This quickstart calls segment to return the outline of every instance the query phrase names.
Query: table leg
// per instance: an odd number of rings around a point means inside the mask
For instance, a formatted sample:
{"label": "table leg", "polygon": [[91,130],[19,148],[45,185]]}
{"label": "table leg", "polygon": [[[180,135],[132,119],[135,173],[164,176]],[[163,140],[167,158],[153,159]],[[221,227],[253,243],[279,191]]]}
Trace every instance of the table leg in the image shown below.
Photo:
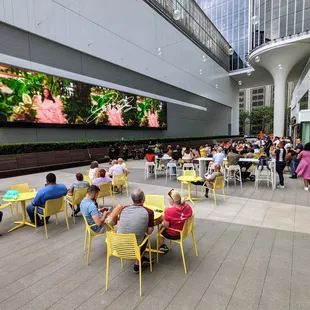
{"label": "table leg", "polygon": [[22,215],[22,221],[13,222],[18,225],[14,227],[7,232],[9,232],[13,231],[24,226],[29,226],[34,228],[37,227],[26,219],[26,201],[21,201]]}
{"label": "table leg", "polygon": [[203,178],[204,176],[204,170],[205,162],[201,160],[199,160],[199,176]]}

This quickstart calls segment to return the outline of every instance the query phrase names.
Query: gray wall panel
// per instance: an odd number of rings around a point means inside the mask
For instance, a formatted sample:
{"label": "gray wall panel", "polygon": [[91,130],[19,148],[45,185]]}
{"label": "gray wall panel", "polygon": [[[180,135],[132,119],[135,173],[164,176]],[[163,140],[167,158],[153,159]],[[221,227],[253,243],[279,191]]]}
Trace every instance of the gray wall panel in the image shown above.
{"label": "gray wall panel", "polygon": [[10,26],[0,23],[0,42],[6,42],[0,45],[0,52],[9,55],[29,60],[34,62],[84,75],[129,87],[202,106],[207,107],[207,112],[174,104],[168,103],[168,130],[163,131],[139,130],[81,129],[40,128],[36,129],[0,128],[0,143],[35,141],[49,141],[91,139],[140,138],[170,136],[179,136],[224,135],[228,133],[227,123],[230,123],[231,108],[207,99],[124,68],[45,39]]}

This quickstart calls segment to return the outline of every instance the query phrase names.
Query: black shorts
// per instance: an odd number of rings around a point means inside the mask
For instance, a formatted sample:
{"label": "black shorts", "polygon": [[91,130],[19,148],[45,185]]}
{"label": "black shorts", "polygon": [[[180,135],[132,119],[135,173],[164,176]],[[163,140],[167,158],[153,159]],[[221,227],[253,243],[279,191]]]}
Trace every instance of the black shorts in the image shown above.
{"label": "black shorts", "polygon": [[180,235],[176,236],[173,236],[168,233],[166,229],[161,233],[166,239],[173,240],[178,240],[180,239]]}

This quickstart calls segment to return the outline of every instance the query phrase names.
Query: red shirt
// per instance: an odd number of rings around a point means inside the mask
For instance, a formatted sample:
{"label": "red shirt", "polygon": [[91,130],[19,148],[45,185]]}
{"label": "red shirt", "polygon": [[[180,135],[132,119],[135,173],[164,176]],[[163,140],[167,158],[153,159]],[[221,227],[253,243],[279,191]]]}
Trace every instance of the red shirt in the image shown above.
{"label": "red shirt", "polygon": [[[182,207],[176,207],[174,206],[169,208],[165,210],[164,219],[164,220],[169,222],[169,227],[174,229],[181,230],[183,229],[184,223],[187,219],[191,217],[192,213],[192,209],[190,205],[187,203]],[[179,236],[179,233],[168,228],[166,230],[169,235],[174,236]]]}
{"label": "red shirt", "polygon": [[154,162],[155,160],[155,154],[146,154],[146,158],[147,162]]}

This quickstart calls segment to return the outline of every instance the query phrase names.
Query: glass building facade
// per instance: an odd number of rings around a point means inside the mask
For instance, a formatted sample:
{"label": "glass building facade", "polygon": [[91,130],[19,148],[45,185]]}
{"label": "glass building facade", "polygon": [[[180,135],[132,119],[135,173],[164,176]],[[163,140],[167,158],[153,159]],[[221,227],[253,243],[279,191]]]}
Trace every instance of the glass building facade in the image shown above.
{"label": "glass building facade", "polygon": [[249,49],[249,0],[195,0],[202,9],[227,40],[235,52],[231,60],[231,69],[234,70],[245,68]]}
{"label": "glass building facade", "polygon": [[301,33],[310,30],[310,0],[251,0],[251,28],[252,26],[251,35],[251,48],[253,49],[263,44],[278,38],[282,38],[288,36]]}
{"label": "glass building facade", "polygon": [[212,58],[226,70],[230,70],[231,57],[229,54],[230,45],[229,44],[221,33],[214,25],[194,0],[144,0],[179,29],[208,55]]}

